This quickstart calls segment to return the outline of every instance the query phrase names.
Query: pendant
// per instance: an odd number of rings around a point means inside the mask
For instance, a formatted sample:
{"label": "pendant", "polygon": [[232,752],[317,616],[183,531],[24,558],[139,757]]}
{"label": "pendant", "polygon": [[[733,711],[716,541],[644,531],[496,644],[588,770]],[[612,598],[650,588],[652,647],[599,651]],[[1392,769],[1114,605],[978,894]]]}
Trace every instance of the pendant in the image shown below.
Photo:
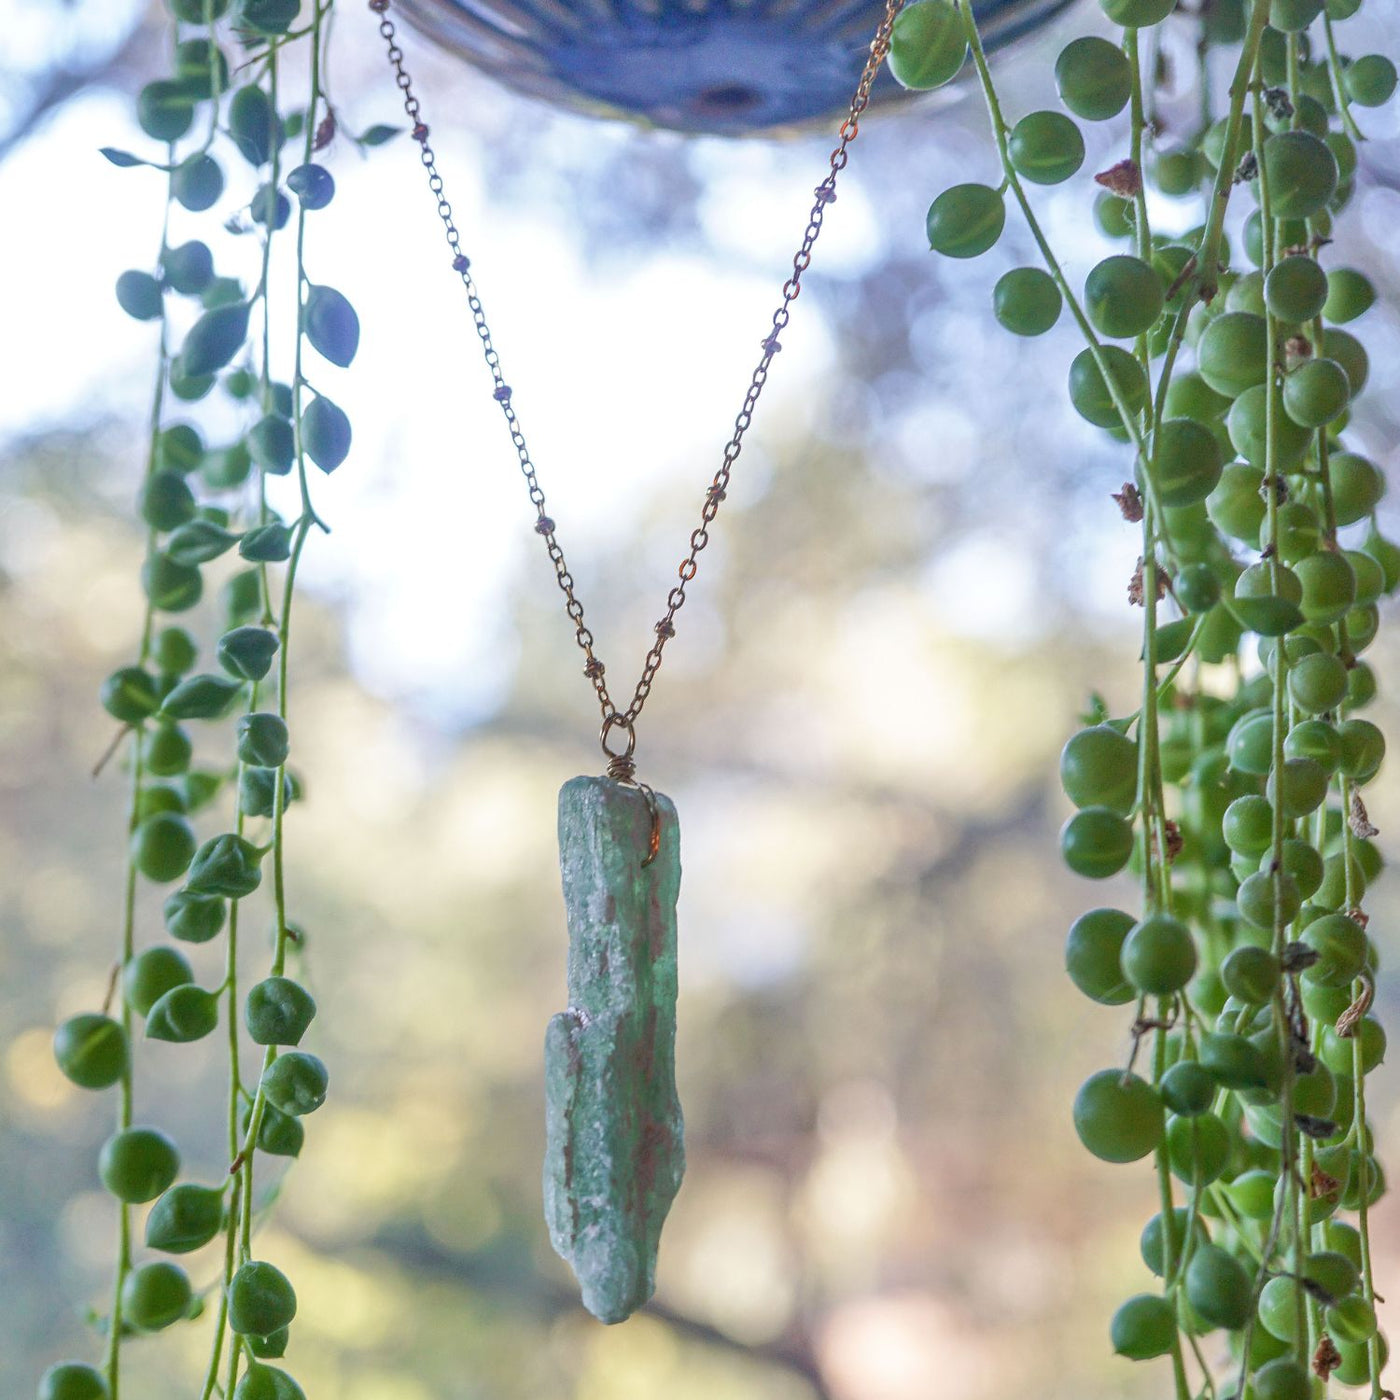
{"label": "pendant", "polygon": [[683,1125],[674,1072],[677,982],[676,909],[680,877],[678,821],[670,799],[606,777],[581,776],[563,785],[559,799],[560,862],[569,936],[568,979],[569,1009],[553,1017],[546,1032],[545,1061],[547,1143],[543,1177],[546,1218],[553,1248],[575,1271],[585,1307],[603,1323],[621,1322],[652,1295],[660,1230],[684,1172]]}

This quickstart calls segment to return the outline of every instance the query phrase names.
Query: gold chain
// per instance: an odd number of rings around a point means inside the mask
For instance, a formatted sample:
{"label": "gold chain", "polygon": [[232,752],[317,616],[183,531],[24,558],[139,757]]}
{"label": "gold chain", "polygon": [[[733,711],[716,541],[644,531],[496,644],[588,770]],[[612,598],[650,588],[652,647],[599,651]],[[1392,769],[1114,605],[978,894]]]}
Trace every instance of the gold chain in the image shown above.
{"label": "gold chain", "polygon": [[[709,528],[720,509],[773,359],[782,347],[778,338],[787,325],[828,206],[836,199],[836,177],[847,164],[849,144],[855,139],[878,71],[888,52],[893,23],[905,0],[889,0],[870,47],[866,63],[829,161],[829,172],[817,187],[804,234],[763,346],[720,466],[706,492],[699,526],[690,535],[689,550],[678,569],[679,582],[668,592],[664,616],[653,626],[657,638],[648,652],[632,698],[626,710],[618,711],[606,685],[604,664],[595,651],[593,635],[585,623],[583,605],[579,599],[522,430],[472,275],[434,154],[392,21],[387,16],[390,0],[369,0],[369,8],[380,17],[379,27],[412,130],[452,255],[452,266],[462,279],[486,363],[495,382],[494,396],[503,413],[537,517],[534,528],[545,542],[578,644],[587,658],[583,670],[595,689],[603,716],[600,740],[613,777],[631,781],[635,768],[636,725],[661,665],[666,644],[675,633],[674,619],[686,600],[686,587],[698,572],[698,557],[709,542]],[[620,752],[608,746],[614,728],[621,731],[626,745]]]}

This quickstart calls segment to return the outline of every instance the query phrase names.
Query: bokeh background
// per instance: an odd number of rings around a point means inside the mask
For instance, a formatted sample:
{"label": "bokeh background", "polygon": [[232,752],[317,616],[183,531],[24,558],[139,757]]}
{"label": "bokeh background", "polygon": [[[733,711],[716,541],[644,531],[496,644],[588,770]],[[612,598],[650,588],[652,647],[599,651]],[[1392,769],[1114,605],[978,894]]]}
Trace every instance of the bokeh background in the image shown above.
{"label": "bokeh background", "polygon": [[[1078,1148],[1068,1106],[1082,1077],[1124,1056],[1128,1014],[1083,1002],[1061,972],[1064,929],[1082,907],[1134,899],[1126,880],[1092,888],[1058,867],[1056,752],[1094,689],[1119,713],[1135,706],[1138,615],[1125,600],[1138,544],[1109,497],[1126,474],[1119,450],[1072,414],[1062,392],[1073,332],[1016,342],[990,320],[992,282],[1033,253],[1019,227],[972,265],[931,259],[921,225],[933,193],[994,168],[980,103],[964,90],[884,111],[868,120],[641,732],[642,774],[677,800],[683,832],[680,1071],[690,1167],[663,1241],[655,1306],[611,1330],[583,1315],[540,1220],[542,1027],[564,1001],[564,937],[554,844],[555,790],[574,772],[597,770],[596,717],[410,145],[330,151],[340,196],[310,228],[310,268],[357,303],[365,342],[336,394],[355,418],[355,451],[314,497],[335,533],[312,540],[296,639],[291,723],[307,797],[290,815],[292,915],[307,931],[302,968],[323,1009],[311,1036],[333,1079],[261,1248],[295,1278],[303,1304],[288,1361],[311,1395],[363,1400],[899,1400],[1162,1395],[1165,1373],[1111,1356],[1106,1321],[1121,1297],[1151,1286],[1135,1243],[1156,1191],[1148,1167],[1106,1167]],[[99,146],[141,147],[131,97],[161,66],[160,16],[135,0],[9,0],[0,69],[0,307],[0,1354],[0,1396],[24,1396],[49,1360],[95,1349],[82,1314],[104,1294],[114,1215],[94,1176],[110,1105],[68,1087],[49,1059],[52,1022],[101,1000],[119,930],[124,784],[88,774],[111,734],[94,697],[102,675],[129,657],[142,606],[133,513],[154,332],[123,317],[110,290],[122,267],[150,265],[159,239],[159,176],[108,166]],[[434,54],[410,33],[405,43],[510,378],[610,675],[629,686],[740,396],[831,142],[824,131],[779,142],[695,140],[545,110]],[[1367,113],[1360,193],[1340,250],[1392,295],[1361,324],[1375,367],[1354,438],[1393,470],[1400,423],[1400,149],[1393,113]],[[177,1133],[194,1177],[220,1174],[221,1053],[215,1042],[141,1050],[136,1113]],[[333,94],[350,129],[401,118],[371,20],[349,4],[335,34]],[[1050,103],[1053,53],[1098,14],[1083,6],[995,65],[1014,114]],[[207,1343],[197,1325],[131,1347],[135,1395],[180,1395]],[[1076,279],[1100,256],[1087,175],[1035,198]],[[1389,1198],[1374,1216],[1383,1292],[1400,1290],[1400,1215]],[[252,264],[252,245],[182,215],[171,238],[207,237],[223,270]],[[1400,1147],[1395,1071],[1383,1065],[1372,1090],[1383,1146]],[[1400,815],[1394,768],[1367,795],[1385,846]],[[1387,625],[1375,652],[1394,736],[1397,647]],[[1372,912],[1383,953],[1393,956],[1397,894],[1383,881]],[[1373,0],[1352,24],[1393,42],[1400,6]],[[1088,172],[1119,158],[1117,130],[1092,130]],[[1165,118],[1184,135],[1192,102],[1174,76]],[[158,892],[145,891],[139,932],[159,937]],[[1186,229],[1194,210],[1165,203],[1158,225]],[[1393,1021],[1400,987],[1388,963],[1380,1000]],[[1164,54],[1189,74],[1184,32]]]}

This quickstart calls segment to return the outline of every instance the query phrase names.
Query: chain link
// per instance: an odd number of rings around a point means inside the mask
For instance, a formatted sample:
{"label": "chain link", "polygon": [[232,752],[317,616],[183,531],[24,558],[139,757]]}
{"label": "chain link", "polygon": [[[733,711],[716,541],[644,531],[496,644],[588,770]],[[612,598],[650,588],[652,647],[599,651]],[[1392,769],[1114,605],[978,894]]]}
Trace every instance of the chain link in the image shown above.
{"label": "chain link", "polygon": [[654,625],[656,639],[647,654],[630,703],[621,712],[615,706],[569,569],[513,403],[471,271],[437,165],[429,134],[388,12],[390,0],[369,0],[369,8],[380,17],[379,27],[412,130],[452,255],[452,266],[462,280],[486,364],[495,384],[494,396],[503,413],[536,516],[535,530],[544,540],[578,645],[587,658],[583,670],[595,689],[603,717],[601,736],[605,754],[618,761],[606,745],[612,729],[622,729],[628,745],[624,761],[630,764],[635,744],[635,727],[660,669],[666,644],[676,633],[674,619],[686,601],[687,587],[698,573],[698,558],[709,542],[709,528],[719,512],[774,358],[781,349],[780,336],[787,326],[828,207],[836,198],[836,178],[849,162],[848,146],[856,139],[877,73],[888,52],[893,24],[905,0],[887,0],[884,14],[870,45],[867,60],[829,160],[829,171],[818,186],[801,243],[795,255],[769,330],[719,467],[705,493],[700,525],[691,533],[688,552],[678,567],[678,583],[667,593],[665,615]]}

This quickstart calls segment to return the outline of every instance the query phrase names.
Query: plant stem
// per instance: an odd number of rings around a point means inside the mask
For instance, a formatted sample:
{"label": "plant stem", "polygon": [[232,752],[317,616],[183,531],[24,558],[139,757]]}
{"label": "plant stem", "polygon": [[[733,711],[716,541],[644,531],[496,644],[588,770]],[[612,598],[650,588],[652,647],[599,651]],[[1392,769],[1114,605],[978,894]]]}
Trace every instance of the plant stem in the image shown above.
{"label": "plant stem", "polygon": [[1139,174],[1138,187],[1134,196],[1134,230],[1138,256],[1150,263],[1152,247],[1143,170],[1143,140],[1146,127],[1146,122],[1137,28],[1124,29],[1123,50],[1128,59],[1130,75],[1130,157]]}
{"label": "plant stem", "polygon": [[[1299,1362],[1306,1367],[1308,1356],[1307,1295],[1301,1281],[1305,1273],[1306,1247],[1299,1175],[1299,1136],[1295,1119],[1294,1094],[1296,1076],[1289,1011],[1285,1001],[1286,985],[1280,982],[1272,1002],[1272,1020],[1282,1068],[1281,1101],[1282,1114],[1281,1161],[1283,1188],[1280,1211],[1287,1214],[1293,1238],[1295,1341]],[[1271,864],[1273,887],[1273,952],[1281,961],[1288,938],[1288,923],[1284,914],[1284,843],[1292,831],[1284,812],[1285,734],[1289,719],[1287,704],[1288,658],[1285,636],[1278,636],[1273,651],[1273,679],[1271,768],[1275,789],[1272,807]],[[1280,399],[1279,325],[1266,302],[1265,311],[1267,358],[1265,460],[1264,476],[1271,572],[1277,594],[1283,564],[1278,555],[1280,497],[1284,481],[1278,443]],[[1264,159],[1264,110],[1260,95],[1262,81],[1257,71],[1252,89],[1253,146],[1258,172],[1262,251],[1261,270],[1267,278],[1275,263],[1277,238],[1267,166]]]}
{"label": "plant stem", "polygon": [[[228,1303],[228,1285],[234,1271],[236,1237],[233,1230],[225,1231],[225,1252],[223,1268],[223,1286],[219,1290],[219,1301],[217,1310],[213,1349],[207,1367],[200,1400],[211,1400],[217,1385],[217,1379],[226,1330]],[[239,1211],[239,1180],[235,1177],[229,1208],[231,1218],[237,1218]]]}
{"label": "plant stem", "polygon": [[[1187,1240],[1183,1240],[1181,1251],[1177,1248],[1175,1211],[1167,1147],[1163,1142],[1156,1148],[1155,1161],[1159,1192],[1162,1225],[1163,1271],[1164,1289],[1169,1295],[1177,1270],[1177,1261],[1183,1256]],[[1191,1400],[1180,1339],[1180,1329],[1175,1329],[1171,1352],[1176,1400]],[[1159,1082],[1166,1069],[1167,1045],[1167,1032],[1159,1027],[1154,1034],[1153,1082]],[[1166,999],[1159,1006],[1159,1020],[1166,1022]]]}
{"label": "plant stem", "polygon": [[[227,967],[230,1073],[229,1104],[228,1108],[230,1162],[239,1162],[236,1193],[230,1209],[225,1256],[224,1299],[219,1314],[211,1374],[217,1370],[217,1359],[227,1321],[227,1293],[236,1265],[249,1257],[245,1235],[240,1232],[240,1221],[250,1213],[254,1184],[253,1147],[248,1145],[239,1159],[238,1111],[242,1094],[238,1024],[237,971],[239,900],[233,900],[230,913]],[[280,181],[281,143],[273,141],[260,281],[263,308],[262,331],[262,411],[272,412],[270,278],[273,242],[277,231],[276,199]],[[268,93],[276,122],[279,102],[279,62],[281,42],[272,42],[267,53]],[[242,1350],[235,1337],[230,1342],[224,1391],[230,1397],[237,1381]],[[267,523],[266,471],[258,470],[258,522]],[[242,837],[246,824],[240,783],[236,820],[236,834]],[[266,616],[268,600],[267,565],[258,566]],[[248,712],[257,709],[259,687],[255,683],[250,692]],[[240,761],[240,780],[245,766]]]}
{"label": "plant stem", "polygon": [[1331,16],[1325,13],[1322,15],[1327,48],[1329,77],[1333,88],[1337,108],[1347,135],[1355,142],[1363,142],[1366,138],[1357,126],[1352,115],[1350,101],[1343,82],[1340,59],[1336,46]]}
{"label": "plant stem", "polygon": [[1197,274],[1200,300],[1212,301],[1218,289],[1218,272],[1226,209],[1230,198],[1239,155],[1239,142],[1245,99],[1254,75],[1263,34],[1269,19],[1270,0],[1253,0],[1249,23],[1230,88],[1226,132],[1205,226],[1197,253]]}
{"label": "plant stem", "polygon": [[[127,1062],[119,1083],[118,1131],[132,1127],[134,1104],[134,1075],[131,1050],[132,1017],[121,977],[134,955],[138,873],[133,852],[133,840],[138,826],[144,767],[142,744],[144,725],[130,729],[131,783],[126,824],[127,850],[124,886],[120,971],[118,977],[119,1019],[128,1049]],[[118,1248],[105,1362],[110,1400],[120,1400],[120,1350],[123,1321],[122,1290],[131,1268],[131,1207],[124,1202],[118,1204]],[[143,481],[149,481],[156,471],[169,361],[169,327],[162,303],[156,375],[148,424],[147,447]],[[139,662],[143,665],[150,657],[155,609],[148,596],[143,609]],[[166,249],[173,192],[173,175],[168,174],[160,240],[161,256]],[[156,553],[156,530],[147,527],[144,556],[147,565]]]}
{"label": "plant stem", "polygon": [[[1362,1054],[1362,1039],[1360,1033],[1352,1037],[1352,1067],[1354,1083],[1354,1129],[1357,1133],[1360,1177],[1357,1215],[1362,1265],[1362,1278],[1365,1298],[1374,1308],[1376,1301],[1372,1252],[1369,1232],[1370,1152],[1366,1139],[1365,1072]],[[1372,1400],[1381,1400],[1381,1362],[1378,1336],[1374,1334],[1367,1341],[1368,1368]]]}
{"label": "plant stem", "polygon": [[[291,624],[296,580],[306,540],[317,518],[310,498],[305,453],[301,435],[302,397],[305,381],[302,366],[302,293],[306,281],[304,269],[305,210],[299,208],[296,241],[296,289],[298,317],[293,383],[293,416],[297,477],[302,509],[296,524],[283,584],[279,616],[274,620],[279,640],[276,691],[278,716],[285,721],[288,715],[288,684]],[[284,973],[289,938],[285,873],[285,791],[287,779],[285,764],[276,770],[274,780],[271,851],[276,932],[271,976]],[[241,1257],[250,1256],[254,1200],[253,1166],[259,1130],[265,1116],[267,1102],[264,1087],[267,1071],[277,1057],[277,1048],[269,1046],[266,1050],[239,1155],[242,1196],[238,1222]],[[313,159],[318,104],[323,100],[320,91],[322,9],[317,6],[312,24],[310,94],[305,123],[303,160],[308,163]]]}
{"label": "plant stem", "polygon": [[[971,6],[971,0],[957,0],[987,109],[1005,180],[1015,197],[1046,266],[1079,328],[1139,462],[1145,461],[1145,448],[1138,414],[1128,404],[1110,370],[1104,348],[1087,317],[1047,239],[1030,203],[1009,154],[1009,135]],[[1150,474],[1144,469],[1142,475],[1149,498],[1155,498],[1155,488]]]}

